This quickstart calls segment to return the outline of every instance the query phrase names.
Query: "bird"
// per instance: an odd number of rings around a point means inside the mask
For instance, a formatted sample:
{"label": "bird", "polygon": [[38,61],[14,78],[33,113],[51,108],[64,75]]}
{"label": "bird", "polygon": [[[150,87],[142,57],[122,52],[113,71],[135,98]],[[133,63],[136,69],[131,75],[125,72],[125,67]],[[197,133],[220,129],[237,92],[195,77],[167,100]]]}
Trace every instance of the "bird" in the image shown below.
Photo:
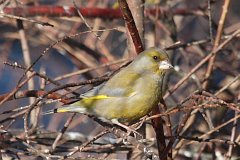
{"label": "bird", "polygon": [[129,65],[124,68],[121,68],[119,72],[112,76],[109,80],[102,84],[88,91],[80,96],[80,100],[72,104],[51,110],[44,113],[47,114],[69,112],[83,113],[84,114],[92,115],[98,118],[113,122],[113,123],[124,127],[123,123],[131,123],[136,121],[148,114],[152,111],[153,107],[156,107],[160,100],[162,95],[162,91],[161,86],[163,82],[164,74],[169,70],[173,68],[169,61],[169,58],[165,50],[156,47],[152,47],[140,53]]}

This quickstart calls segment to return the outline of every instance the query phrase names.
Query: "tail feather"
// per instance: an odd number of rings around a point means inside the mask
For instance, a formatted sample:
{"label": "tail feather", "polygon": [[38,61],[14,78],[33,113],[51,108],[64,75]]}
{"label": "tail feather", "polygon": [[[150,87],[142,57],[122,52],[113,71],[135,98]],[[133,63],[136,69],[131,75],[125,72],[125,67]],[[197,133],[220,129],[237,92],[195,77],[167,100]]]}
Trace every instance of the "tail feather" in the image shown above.
{"label": "tail feather", "polygon": [[56,108],[57,109],[50,110],[43,113],[42,114],[42,115],[46,115],[56,113],[58,113],[58,109]]}

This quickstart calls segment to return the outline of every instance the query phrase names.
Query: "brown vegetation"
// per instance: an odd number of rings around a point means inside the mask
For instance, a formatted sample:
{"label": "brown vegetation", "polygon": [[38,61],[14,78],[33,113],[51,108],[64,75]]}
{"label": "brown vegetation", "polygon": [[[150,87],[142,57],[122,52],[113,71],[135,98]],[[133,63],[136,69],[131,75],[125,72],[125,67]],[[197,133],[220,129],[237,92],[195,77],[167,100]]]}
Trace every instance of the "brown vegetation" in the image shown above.
{"label": "brown vegetation", "polygon": [[[109,0],[67,1],[59,0],[47,1],[41,0],[37,1],[26,0],[22,1],[2,0],[0,4],[1,15],[0,54],[0,125],[0,158],[31,159],[35,158],[50,159],[79,158],[106,159],[235,159],[240,157],[240,129],[239,125],[240,111],[240,58],[238,42],[240,34],[239,9],[240,2],[228,0],[208,0],[204,1],[196,0],[183,0],[177,1],[151,0],[119,1]],[[128,133],[120,127],[106,123],[95,117],[78,114],[66,113],[43,116],[42,112],[77,100],[80,94],[109,79],[114,72],[125,65],[140,52],[152,46],[156,46],[167,50],[175,69],[165,77],[166,88],[160,105],[149,115],[130,127],[135,128],[141,126],[139,130],[143,137],[133,135]]]}

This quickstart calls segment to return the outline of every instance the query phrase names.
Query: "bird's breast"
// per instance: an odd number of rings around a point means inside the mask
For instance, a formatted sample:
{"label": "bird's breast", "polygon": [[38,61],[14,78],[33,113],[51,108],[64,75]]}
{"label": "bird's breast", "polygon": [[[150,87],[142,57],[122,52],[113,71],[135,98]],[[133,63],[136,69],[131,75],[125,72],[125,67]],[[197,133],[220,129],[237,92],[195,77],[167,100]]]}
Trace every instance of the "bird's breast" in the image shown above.
{"label": "bird's breast", "polygon": [[159,80],[152,78],[154,77],[147,76],[149,77],[140,78],[134,83],[132,87],[133,89],[132,94],[128,94],[128,96],[123,96],[111,98],[103,100],[97,102],[95,107],[94,108],[94,112],[99,116],[106,117],[104,118],[111,119],[118,119],[121,123],[127,122],[131,122],[137,120],[146,115],[151,111],[153,107],[157,106],[158,103],[160,99],[161,91],[159,83]]}

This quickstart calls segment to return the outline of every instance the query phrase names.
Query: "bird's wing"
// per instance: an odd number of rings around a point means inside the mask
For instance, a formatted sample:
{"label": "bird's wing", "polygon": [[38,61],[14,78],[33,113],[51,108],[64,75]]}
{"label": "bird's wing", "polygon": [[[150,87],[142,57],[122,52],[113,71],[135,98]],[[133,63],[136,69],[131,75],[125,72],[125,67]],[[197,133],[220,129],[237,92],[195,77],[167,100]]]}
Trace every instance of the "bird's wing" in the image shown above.
{"label": "bird's wing", "polygon": [[98,95],[100,89],[104,86],[106,82],[103,83],[99,85],[94,87],[88,91],[80,95],[80,98],[91,97]]}
{"label": "bird's wing", "polygon": [[105,83],[100,85],[100,86],[95,87],[91,90],[81,95],[81,98],[88,99],[101,99],[117,97],[124,97],[131,96],[136,93],[134,89],[135,83],[140,76],[138,75],[140,74],[132,73],[125,73],[120,71],[119,73],[113,76],[110,80]]}

